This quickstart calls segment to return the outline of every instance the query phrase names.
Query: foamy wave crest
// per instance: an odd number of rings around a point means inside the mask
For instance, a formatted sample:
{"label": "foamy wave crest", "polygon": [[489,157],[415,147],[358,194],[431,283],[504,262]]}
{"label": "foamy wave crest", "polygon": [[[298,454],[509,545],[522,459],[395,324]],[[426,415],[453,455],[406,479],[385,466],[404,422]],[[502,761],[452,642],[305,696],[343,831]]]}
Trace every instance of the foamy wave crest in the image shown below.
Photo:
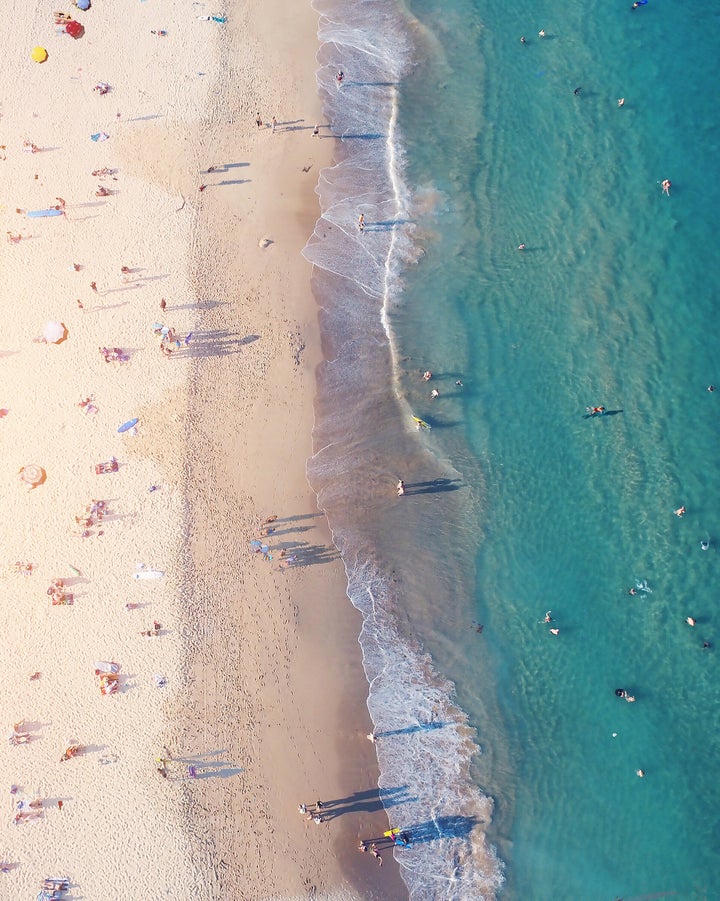
{"label": "foamy wave crest", "polygon": [[[336,147],[334,165],[322,171],[317,189],[322,214],[303,254],[319,268],[349,278],[368,295],[383,300],[387,298],[389,276],[410,246],[411,225],[408,220],[406,193],[401,179],[402,161],[397,124],[398,86],[409,59],[409,45],[402,9],[390,0],[365,0],[361,3],[319,1],[314,4],[320,14],[318,86]],[[357,228],[360,215],[365,217],[364,230]],[[335,77],[340,70],[345,74],[341,85]]]}
{"label": "foamy wave crest", "polygon": [[364,615],[360,639],[364,665],[370,685],[369,709],[373,720],[381,773],[380,790],[392,825],[410,833],[412,847],[394,851],[413,901],[465,901],[469,899],[492,898],[503,882],[503,868],[484,832],[492,817],[493,801],[473,787],[469,771],[473,755],[478,751],[464,713],[453,702],[453,685],[436,674],[428,655],[402,638],[395,623],[396,600],[390,586],[371,564],[357,562],[349,577],[349,597]]}
{"label": "foamy wave crest", "polygon": [[[402,424],[411,422],[406,405],[399,396],[387,310],[400,295],[400,271],[414,259],[409,194],[403,182],[403,157],[397,119],[400,80],[411,63],[411,21],[397,0],[321,1],[314,3],[321,17],[318,83],[337,148],[333,165],[321,173],[318,189],[322,214],[303,254],[317,267],[312,285],[322,307],[321,324],[325,363],[319,367],[313,454],[307,474],[328,519],[347,570],[350,600],[364,614],[360,640],[370,691],[368,704],[378,738],[381,795],[392,824],[409,831],[413,847],[395,850],[413,901],[489,899],[503,882],[502,865],[484,837],[494,804],[471,783],[470,762],[479,751],[464,713],[453,703],[454,686],[436,673],[428,656],[400,631],[397,617],[398,599],[383,573],[392,571],[393,548],[383,548],[391,562],[380,561],[376,553],[378,524],[386,521],[388,496],[395,496],[391,472],[409,471],[412,459],[423,458],[427,470],[443,468]],[[335,76],[340,69],[345,75],[340,85]],[[364,229],[357,227],[360,214],[364,215]]]}

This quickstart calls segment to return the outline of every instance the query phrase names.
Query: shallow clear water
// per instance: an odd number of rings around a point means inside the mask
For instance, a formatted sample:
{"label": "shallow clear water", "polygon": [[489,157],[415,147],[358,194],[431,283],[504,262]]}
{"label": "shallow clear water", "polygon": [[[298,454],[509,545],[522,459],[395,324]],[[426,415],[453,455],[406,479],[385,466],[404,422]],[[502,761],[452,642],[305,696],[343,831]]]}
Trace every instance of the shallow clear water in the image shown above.
{"label": "shallow clear water", "polygon": [[[308,468],[348,568],[351,598],[367,615],[362,641],[390,821],[416,830],[414,849],[397,852],[414,899],[488,897],[504,879],[503,896],[526,899],[644,897],[670,891],[683,898],[717,897],[720,693],[717,676],[720,639],[714,592],[720,566],[717,451],[720,393],[705,390],[719,375],[716,348],[718,122],[711,82],[720,42],[716,7],[656,1],[632,13],[628,2],[573,5],[428,0],[404,9],[386,1],[327,6],[320,76],[334,128],[345,133],[341,164],[320,185],[324,215],[306,254],[317,264],[327,362],[320,372],[314,459]],[[585,406],[599,403],[615,415],[585,419]],[[432,431],[415,432],[410,412],[430,422]],[[637,579],[647,580],[652,592],[627,593]],[[618,686],[633,691],[635,705],[614,696]],[[410,486],[405,499],[393,496],[398,477]],[[550,608],[560,635],[539,621]],[[337,67],[347,74],[340,92],[333,82]],[[661,195],[661,179],[672,179],[671,198]],[[681,520],[671,512],[683,503],[689,511]]]}

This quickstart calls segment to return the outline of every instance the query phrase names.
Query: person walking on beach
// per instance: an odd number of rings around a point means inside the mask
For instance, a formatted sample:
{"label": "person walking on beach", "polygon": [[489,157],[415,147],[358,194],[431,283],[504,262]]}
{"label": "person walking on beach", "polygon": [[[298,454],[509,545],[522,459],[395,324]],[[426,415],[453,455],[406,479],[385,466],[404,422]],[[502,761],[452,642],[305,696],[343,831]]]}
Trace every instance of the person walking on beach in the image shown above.
{"label": "person walking on beach", "polygon": [[371,853],[378,861],[379,866],[382,866],[382,858],[379,852],[375,843],[373,842],[370,848]]}
{"label": "person walking on beach", "polygon": [[364,214],[362,213],[361,212],[358,218],[358,229],[362,234],[364,231],[365,223]]}
{"label": "person walking on beach", "polygon": [[396,488],[398,498],[405,494],[405,484],[402,479],[398,481]]}
{"label": "person walking on beach", "polygon": [[259,112],[257,112],[256,119],[256,124],[258,128],[262,127],[263,125],[263,121]]}
{"label": "person walking on beach", "polygon": [[277,120],[275,116],[273,116],[271,120],[271,131],[273,135],[276,131],[277,125]]}

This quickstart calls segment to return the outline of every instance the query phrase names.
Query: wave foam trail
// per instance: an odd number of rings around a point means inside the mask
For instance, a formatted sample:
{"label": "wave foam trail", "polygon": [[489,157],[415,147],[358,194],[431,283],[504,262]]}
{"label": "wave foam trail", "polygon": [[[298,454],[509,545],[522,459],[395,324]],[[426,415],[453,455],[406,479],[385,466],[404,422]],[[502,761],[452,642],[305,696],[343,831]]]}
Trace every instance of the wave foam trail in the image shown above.
{"label": "wave foam trail", "polygon": [[[408,15],[397,0],[321,1],[314,4],[320,15],[319,87],[336,145],[334,164],[322,172],[318,187],[322,214],[303,253],[316,268],[312,285],[320,304],[324,362],[318,369],[318,393],[313,438],[315,453],[308,465],[308,477],[327,516],[347,571],[349,600],[364,614],[360,640],[370,690],[368,704],[376,733],[381,795],[392,824],[410,831],[413,847],[394,850],[413,901],[489,899],[503,882],[503,867],[484,836],[494,803],[473,785],[470,774],[471,761],[479,751],[464,713],[453,703],[454,686],[437,673],[427,653],[399,627],[399,600],[390,575],[393,563],[377,558],[378,526],[384,522],[388,475],[399,461],[406,467],[411,456],[423,454],[436,469],[437,461],[398,425],[409,419],[396,392],[395,353],[386,316],[390,305],[403,301],[399,272],[414,258],[409,194],[403,180],[403,155],[398,122],[400,84],[412,61]],[[345,74],[340,87],[335,79],[339,69]],[[363,232],[357,226],[361,212],[365,220]]]}

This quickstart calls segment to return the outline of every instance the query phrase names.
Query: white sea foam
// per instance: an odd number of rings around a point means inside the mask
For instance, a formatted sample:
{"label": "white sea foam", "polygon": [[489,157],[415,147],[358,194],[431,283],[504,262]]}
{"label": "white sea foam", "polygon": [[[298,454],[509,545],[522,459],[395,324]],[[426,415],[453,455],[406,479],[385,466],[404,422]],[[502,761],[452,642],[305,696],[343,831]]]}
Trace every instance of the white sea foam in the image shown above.
{"label": "white sea foam", "polygon": [[[322,172],[318,188],[322,214],[303,254],[316,266],[315,291],[323,310],[321,321],[326,363],[319,368],[313,455],[307,473],[328,518],[346,567],[349,599],[364,614],[360,642],[370,688],[368,705],[376,730],[381,794],[392,824],[410,832],[413,847],[395,850],[412,900],[491,898],[503,882],[503,867],[485,835],[494,803],[471,783],[470,763],[479,750],[465,715],[454,702],[454,686],[435,671],[432,661],[398,619],[399,599],[388,574],[393,562],[380,559],[372,540],[372,522],[382,517],[387,494],[384,485],[393,456],[408,458],[400,449],[408,434],[399,423],[410,420],[396,384],[396,357],[387,311],[403,299],[401,274],[415,254],[398,118],[400,81],[413,62],[407,15],[393,0],[333,3],[324,1],[314,4],[321,14],[318,83],[333,134],[340,137],[333,166]],[[335,78],[339,69],[345,74],[340,87]],[[357,225],[361,212],[365,220],[362,232]]]}

